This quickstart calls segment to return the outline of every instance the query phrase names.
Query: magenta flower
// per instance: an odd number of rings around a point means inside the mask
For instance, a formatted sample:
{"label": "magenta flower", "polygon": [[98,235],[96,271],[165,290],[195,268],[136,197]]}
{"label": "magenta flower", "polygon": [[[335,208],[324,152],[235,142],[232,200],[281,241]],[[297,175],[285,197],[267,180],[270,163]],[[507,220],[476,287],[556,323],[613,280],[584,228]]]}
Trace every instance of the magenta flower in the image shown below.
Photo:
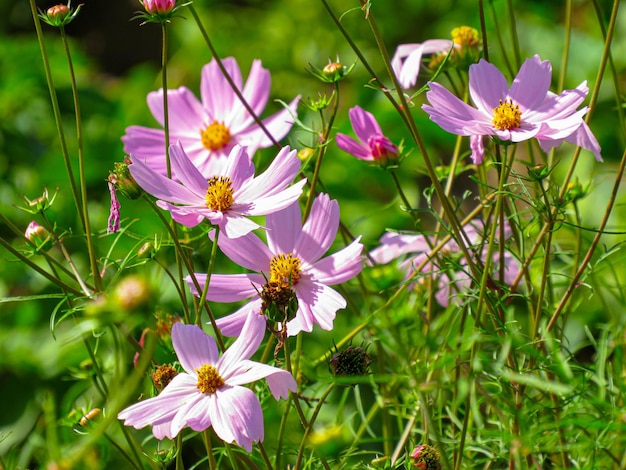
{"label": "magenta flower", "polygon": [[358,142],[344,134],[338,133],[336,139],[338,147],[344,151],[353,155],[362,160],[379,162],[384,165],[392,161],[397,159],[398,149],[388,138],[384,136],[378,123],[372,114],[364,110],[360,106],[356,106],[350,109],[349,114],[350,120],[355,133],[361,142]]}
{"label": "magenta flower", "polygon": [[[441,250],[441,256],[426,262],[420,271],[426,276],[433,274],[437,290],[434,297],[440,305],[447,307],[451,299],[462,293],[467,292],[472,282],[468,271],[467,262],[463,257],[460,247],[454,239],[450,239]],[[400,269],[404,271],[407,279],[415,274],[417,268],[427,260],[431,249],[423,235],[403,234],[388,232],[381,237],[381,246],[370,252],[371,259],[380,264],[385,264],[395,259],[408,255],[400,264]],[[471,246],[470,252],[479,253],[480,260],[484,262],[487,252],[487,246],[480,231],[472,225],[466,225],[464,229]],[[505,249],[503,264],[503,280],[505,284],[512,284],[519,271],[519,262]],[[492,266],[494,273],[499,273],[500,265],[500,257],[499,250],[495,250]],[[511,235],[510,227],[506,223],[504,232],[506,241]],[[417,282],[422,282],[419,276]]]}
{"label": "magenta flower", "polygon": [[[160,440],[166,437],[173,440],[186,425],[198,433],[212,426],[216,434],[226,443],[235,442],[250,452],[252,448],[252,443],[262,441],[264,437],[263,415],[259,399],[250,389],[241,386],[266,377],[271,392],[276,399],[288,397],[288,391],[297,391],[297,384],[290,372],[249,360],[260,344],[259,338],[249,334],[245,328],[240,337],[219,357],[215,340],[203,332],[198,326],[175,323],[172,328],[172,339],[175,352],[184,371],[175,376],[159,395],[132,405],[119,413],[117,418],[124,420],[124,424],[139,429],[151,424],[154,436]],[[261,318],[251,318],[248,323],[248,329],[256,322],[263,322]]]}
{"label": "magenta flower", "polygon": [[[204,176],[218,173],[235,145],[247,146],[251,157],[257,148],[271,147],[272,142],[239,100],[220,70],[217,61],[213,60],[202,69],[201,84],[201,103],[186,86],[168,92],[170,142],[180,141],[194,164]],[[139,158],[155,171],[166,174],[165,146],[164,130],[130,125],[122,138],[125,152]],[[270,72],[263,68],[259,59],[253,62],[247,82],[243,85],[240,70],[235,58],[226,58],[222,60],[228,73],[257,116],[263,111],[269,98],[270,88]],[[291,130],[299,96],[290,103],[289,107],[262,121],[275,140],[281,139]],[[159,124],[164,125],[163,89],[148,94],[147,103]]]}
{"label": "magenta flower", "polygon": [[525,61],[512,84],[509,88],[505,78],[495,66],[483,60],[469,68],[469,85],[471,98],[476,107],[469,106],[438,83],[431,82],[427,98],[431,104],[422,106],[433,121],[450,133],[471,137],[472,158],[476,164],[481,163],[484,156],[484,147],[478,141],[484,136],[491,136],[502,141],[517,142],[536,138],[545,152],[564,140],[592,151],[598,161],[602,161],[599,144],[582,118],[589,108],[576,109],[584,100],[588,92],[586,81],[573,90],[566,90],[559,95],[549,92],[551,77],[551,66],[549,61],[543,61],[537,55]]}
{"label": "magenta flower", "polygon": [[129,168],[134,179],[147,192],[157,198],[159,207],[170,211],[174,220],[188,227],[195,226],[205,219],[222,229],[228,238],[237,238],[259,227],[257,223],[250,220],[246,216],[265,215],[282,209],[298,199],[306,182],[302,180],[289,187],[287,187],[300,170],[300,161],[296,156],[296,151],[290,151],[288,146],[281,149],[266,171],[254,178],[254,166],[244,147],[237,146],[233,147],[222,169],[207,178],[195,167],[180,143],[170,146],[172,171],[180,183],[167,178],[146,165],[140,157],[131,156],[132,164]]}
{"label": "magenta flower", "polygon": [[[233,302],[251,298],[250,302],[234,313],[217,321],[222,333],[228,336],[238,336],[250,314],[264,314],[264,304],[272,302],[283,305],[296,298],[298,307],[294,318],[287,321],[287,335],[292,336],[302,331],[311,332],[314,324],[331,331],[337,310],[345,308],[346,300],[330,286],[344,282],[359,274],[362,268],[361,254],[362,246],[358,239],[334,254],[322,258],[333,242],[339,225],[339,204],[325,194],[321,194],[315,199],[308,220],[302,225],[299,205],[295,203],[283,210],[266,216],[268,246],[252,233],[235,240],[220,238],[218,244],[222,251],[235,263],[258,274],[211,275],[206,299],[221,302]],[[207,278],[205,274],[195,274],[202,289]],[[195,295],[200,295],[188,276],[185,280]],[[261,337],[264,331],[257,330]]]}
{"label": "magenta flower", "polygon": [[115,186],[111,181],[107,182],[110,194],[111,199],[110,210],[108,221],[107,233],[118,233],[120,226],[120,212],[121,206],[117,197],[117,194]]}
{"label": "magenta flower", "polygon": [[173,9],[176,3],[176,0],[142,0],[142,3],[145,9],[149,13],[157,13],[161,14],[168,13]]}

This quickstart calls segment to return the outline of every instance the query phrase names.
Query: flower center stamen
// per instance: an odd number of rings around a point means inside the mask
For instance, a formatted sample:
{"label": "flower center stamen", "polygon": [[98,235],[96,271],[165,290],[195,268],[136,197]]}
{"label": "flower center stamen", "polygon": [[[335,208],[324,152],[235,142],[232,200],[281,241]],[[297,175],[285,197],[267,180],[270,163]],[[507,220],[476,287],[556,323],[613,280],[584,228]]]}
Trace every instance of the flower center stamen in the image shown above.
{"label": "flower center stamen", "polygon": [[202,393],[212,394],[216,392],[216,390],[223,386],[225,383],[224,379],[220,375],[216,367],[210,364],[205,364],[195,370],[198,375],[197,387]]}
{"label": "flower center stamen", "polygon": [[521,123],[521,112],[519,109],[519,105],[514,105],[510,99],[505,100],[507,101],[500,100],[500,105],[494,109],[494,116],[492,122],[495,128],[499,130],[508,130],[520,127]]}
{"label": "flower center stamen", "polygon": [[276,255],[270,260],[270,283],[276,283],[280,285],[284,288],[288,288],[295,284],[300,279],[301,271],[300,261],[298,257],[294,257],[292,253]]}
{"label": "flower center stamen", "polygon": [[222,122],[214,121],[205,128],[207,129],[201,130],[201,141],[206,150],[213,151],[220,150],[230,141],[231,137],[229,129]]}
{"label": "flower center stamen", "polygon": [[461,26],[453,29],[451,32],[452,39],[454,43],[460,46],[466,46],[470,48],[477,46],[479,43],[478,31],[474,28],[467,26]]}
{"label": "flower center stamen", "polygon": [[205,198],[207,208],[217,211],[223,212],[229,209],[233,205],[234,201],[233,197],[234,193],[230,177],[226,176],[221,176],[219,177],[215,176],[208,180],[208,186]]}

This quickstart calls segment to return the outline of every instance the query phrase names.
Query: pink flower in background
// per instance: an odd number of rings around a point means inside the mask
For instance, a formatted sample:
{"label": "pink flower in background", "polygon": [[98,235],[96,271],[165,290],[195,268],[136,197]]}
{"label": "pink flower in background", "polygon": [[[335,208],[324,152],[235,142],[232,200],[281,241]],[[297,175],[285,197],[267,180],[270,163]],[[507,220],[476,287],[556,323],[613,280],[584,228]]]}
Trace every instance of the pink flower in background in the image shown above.
{"label": "pink flower in background", "polygon": [[[264,302],[273,301],[289,301],[295,295],[298,307],[294,318],[287,321],[287,335],[292,336],[302,331],[311,332],[314,324],[331,331],[337,310],[345,308],[346,302],[342,296],[329,286],[345,282],[359,274],[362,268],[361,254],[362,246],[358,239],[338,252],[322,258],[334,241],[339,223],[339,204],[324,194],[320,194],[313,203],[311,212],[303,226],[299,205],[295,203],[283,210],[267,216],[267,246],[255,235],[251,233],[236,240],[220,238],[218,244],[222,251],[235,263],[259,274],[240,274],[228,275],[212,274],[207,295],[208,300],[220,302],[233,302],[251,298],[250,302],[234,313],[217,321],[222,333],[228,336],[236,336],[243,328],[250,314],[257,316],[262,313]],[[206,274],[195,274],[202,288],[206,280]],[[187,276],[186,281],[195,295],[201,295]]]}
{"label": "pink flower in background", "polygon": [[566,141],[592,151],[598,161],[602,161],[599,144],[582,118],[589,108],[575,109],[584,101],[589,89],[584,81],[575,90],[566,90],[557,95],[548,91],[551,80],[551,66],[549,61],[543,61],[537,55],[525,61],[510,88],[502,73],[492,64],[483,60],[469,68],[469,83],[470,95],[476,107],[469,106],[438,83],[430,82],[430,90],[426,95],[430,104],[422,106],[433,121],[450,133],[471,137],[472,158],[475,163],[480,164],[484,156],[484,148],[478,140],[490,135],[502,141],[519,142],[536,137],[544,152]]}
{"label": "pink flower in background", "polygon": [[179,183],[164,176],[146,165],[141,157],[133,156],[129,169],[136,182],[147,192],[157,198],[159,207],[170,211],[174,220],[188,227],[194,227],[205,219],[214,225],[219,226],[227,237],[232,238],[240,237],[260,226],[246,217],[250,216],[265,215],[282,209],[298,199],[306,181],[302,180],[289,187],[288,186],[300,170],[300,161],[296,156],[296,151],[290,151],[288,146],[281,149],[265,172],[255,177],[253,164],[244,147],[237,146],[233,147],[222,168],[207,179],[193,164],[181,145],[178,143],[170,147],[172,171]]}
{"label": "pink flower in background", "polygon": [[[422,43],[404,44],[398,46],[391,61],[392,68],[402,88],[410,88],[416,84],[420,69],[423,55],[430,54],[440,54],[444,56],[452,49],[451,58],[454,62],[459,62],[459,59],[464,59],[469,55],[470,60],[475,61],[479,52],[480,40],[476,29],[466,26],[455,27],[451,32],[452,40],[440,39],[427,40]],[[435,60],[434,67],[431,62],[431,68],[436,68],[439,66],[439,61]]]}
{"label": "pink flower in background", "polygon": [[[432,273],[435,280],[436,289],[435,298],[440,305],[448,307],[450,299],[461,293],[467,292],[472,282],[468,271],[467,262],[463,257],[460,247],[454,239],[450,239],[440,251],[441,255],[425,263],[421,270],[424,277]],[[408,255],[400,264],[400,269],[405,272],[407,279],[415,274],[417,267],[427,259],[431,249],[423,235],[403,234],[388,232],[381,237],[381,246],[370,252],[370,256],[376,263],[385,264],[395,259]],[[472,225],[466,225],[464,229],[470,244],[470,252],[476,253],[476,249],[480,249],[480,259],[483,263],[487,252],[487,246],[481,233]],[[503,264],[504,275],[503,280],[506,284],[512,284],[519,271],[519,262],[505,249]],[[500,252],[496,248],[492,265],[494,273],[498,273],[500,268]],[[511,235],[510,227],[506,223],[504,232],[506,241]]]}
{"label": "pink flower in background", "polygon": [[368,161],[375,161],[385,164],[392,160],[396,160],[398,155],[398,149],[388,138],[384,136],[378,123],[372,114],[364,110],[360,106],[356,106],[350,109],[349,114],[350,120],[355,133],[359,139],[359,142],[344,134],[338,133],[336,139],[338,147],[344,151],[351,154],[360,159]]}
{"label": "pink flower in background", "polygon": [[[297,385],[291,373],[274,367],[248,360],[260,346],[260,339],[248,333],[245,328],[240,337],[219,357],[215,340],[203,332],[198,326],[175,323],[172,328],[172,339],[175,352],[184,371],[175,376],[158,396],[138,402],[119,413],[117,418],[124,420],[124,424],[139,429],[152,424],[153,435],[158,439],[174,439],[184,427],[188,426],[195,431],[203,431],[212,426],[216,434],[226,443],[235,442],[250,452],[252,448],[252,443],[262,441],[264,437],[263,415],[259,399],[250,389],[242,385],[266,378],[271,392],[276,399],[288,397],[289,391],[297,391]],[[260,318],[250,318],[248,329],[255,322],[263,322]]]}
{"label": "pink flower in background", "polygon": [[[217,61],[213,60],[202,68],[201,85],[201,103],[186,86],[168,92],[170,142],[180,141],[193,163],[203,175],[211,175],[220,171],[234,145],[247,146],[251,157],[257,148],[270,147],[272,143],[238,98],[219,68]],[[149,167],[162,174],[166,175],[165,144],[164,130],[130,125],[122,138],[125,152],[141,159]],[[260,115],[266,106],[270,92],[270,75],[268,70],[262,67],[259,59],[253,62],[247,82],[243,85],[240,69],[234,58],[226,58],[222,60],[227,71],[256,115]],[[291,129],[299,97],[290,102],[289,107],[262,121],[275,140],[281,140]],[[163,89],[148,94],[147,100],[150,110],[160,125],[164,126]]]}

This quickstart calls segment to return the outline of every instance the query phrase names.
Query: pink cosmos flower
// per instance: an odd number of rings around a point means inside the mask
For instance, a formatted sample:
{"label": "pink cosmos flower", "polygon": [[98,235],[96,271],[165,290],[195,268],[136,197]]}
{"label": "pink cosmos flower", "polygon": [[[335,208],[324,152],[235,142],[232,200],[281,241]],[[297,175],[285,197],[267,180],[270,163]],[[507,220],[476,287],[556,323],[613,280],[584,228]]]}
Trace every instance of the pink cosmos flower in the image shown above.
{"label": "pink cosmos flower", "polygon": [[544,152],[558,145],[564,140],[592,151],[598,161],[602,161],[599,144],[582,118],[589,108],[576,109],[584,100],[589,90],[584,80],[575,90],[565,90],[559,96],[548,90],[551,80],[551,63],[535,56],[525,61],[510,87],[502,73],[493,65],[483,59],[469,68],[469,83],[470,95],[476,107],[469,106],[438,83],[430,82],[430,90],[426,95],[430,105],[424,105],[423,109],[430,115],[430,119],[450,133],[471,137],[472,159],[477,164],[481,163],[484,156],[484,148],[480,140],[485,136],[491,136],[502,141],[519,142],[536,137]]}
{"label": "pink cosmos flower", "polygon": [[351,154],[360,159],[368,161],[376,161],[385,164],[392,160],[397,159],[398,149],[388,138],[384,136],[378,123],[372,114],[364,110],[360,106],[356,106],[350,109],[349,114],[350,119],[353,129],[360,141],[360,143],[344,134],[338,133],[336,139],[338,147],[344,151]]}
{"label": "pink cosmos flower", "polygon": [[[422,272],[426,275],[433,273],[437,290],[435,297],[438,303],[445,307],[449,306],[449,301],[460,293],[467,292],[472,282],[468,271],[467,262],[463,257],[460,247],[455,240],[451,238],[440,251],[442,257],[430,260],[422,268]],[[403,234],[388,232],[381,237],[381,246],[370,252],[371,259],[380,264],[385,264],[404,255],[410,255],[400,263],[400,269],[404,271],[407,279],[413,275],[417,267],[427,259],[431,249],[423,235]],[[466,225],[464,229],[471,247],[470,252],[479,253],[480,260],[484,262],[487,251],[487,246],[481,233],[474,225]],[[511,284],[514,280],[519,271],[519,263],[508,251],[504,251],[503,269],[504,273],[503,280],[505,284]],[[495,250],[492,266],[494,273],[499,273],[500,265],[500,257],[499,250]],[[504,232],[506,241],[511,235],[510,227],[506,223]]]}
{"label": "pink cosmos flower", "polygon": [[[250,302],[234,313],[217,321],[222,333],[228,336],[237,336],[242,329],[250,315],[257,316],[264,313],[264,305],[272,302],[286,304],[296,297],[298,307],[294,318],[287,321],[287,335],[292,336],[302,331],[311,332],[314,324],[331,331],[337,310],[345,308],[346,302],[342,296],[329,286],[345,282],[358,274],[362,268],[361,254],[362,246],[358,239],[334,254],[322,258],[334,241],[339,223],[339,204],[324,194],[320,194],[313,203],[310,215],[303,226],[299,205],[295,203],[283,210],[267,216],[267,246],[255,235],[251,233],[236,240],[220,238],[218,244],[222,251],[235,263],[258,274],[211,275],[206,299],[221,302],[233,302],[249,298]],[[195,295],[200,295],[188,276],[185,280]],[[196,274],[200,287],[204,287],[206,275]],[[261,329],[256,332],[262,337],[265,329]]]}
{"label": "pink cosmos flower", "polygon": [[453,29],[451,33],[452,40],[440,39],[427,40],[422,43],[403,44],[398,46],[391,61],[392,68],[401,86],[406,89],[415,85],[420,69],[423,55],[428,54],[441,54],[445,55],[453,48],[451,59],[465,58],[466,53],[470,50],[478,51],[480,42],[477,29],[466,26],[462,26]]}
{"label": "pink cosmos flower", "polygon": [[252,448],[252,443],[262,441],[264,437],[263,416],[259,400],[251,390],[241,386],[266,377],[271,392],[276,399],[288,397],[288,392],[297,390],[297,383],[289,372],[274,367],[248,360],[260,345],[260,339],[247,333],[255,322],[262,322],[261,318],[251,318],[241,336],[219,357],[215,340],[203,332],[198,326],[175,323],[172,328],[172,339],[175,352],[184,371],[175,376],[159,395],[132,405],[119,413],[117,418],[124,420],[124,424],[139,429],[151,424],[154,436],[160,440],[166,437],[173,440],[186,425],[195,431],[203,431],[212,426],[216,434],[226,443],[235,442],[250,452]]}
{"label": "pink cosmos flower", "polygon": [[300,170],[300,161],[296,156],[296,150],[290,151],[289,146],[281,149],[264,174],[254,177],[254,166],[245,148],[240,146],[233,147],[223,167],[207,179],[194,165],[180,143],[170,146],[172,171],[179,183],[164,176],[146,165],[141,157],[131,156],[132,164],[129,168],[134,179],[146,191],[158,199],[157,204],[162,208],[170,211],[174,220],[188,227],[195,226],[205,219],[214,225],[219,226],[227,237],[235,238],[242,236],[260,226],[246,217],[264,215],[280,210],[297,200],[306,181],[302,180],[292,186],[287,187]]}
{"label": "pink cosmos flower", "polygon": [[[194,164],[204,176],[218,172],[235,145],[247,146],[251,157],[257,148],[271,147],[272,142],[257,124],[236,95],[220,70],[217,61],[213,60],[202,68],[200,93],[201,103],[186,86],[168,92],[169,125],[171,142],[180,141]],[[122,138],[125,152],[134,155],[155,171],[166,174],[165,145],[164,130],[130,125]],[[228,73],[257,116],[263,111],[269,98],[270,88],[270,75],[268,70],[263,68],[259,59],[253,62],[247,82],[243,85],[240,70],[235,58],[226,58],[222,60]],[[281,140],[291,129],[299,97],[290,102],[289,107],[262,121],[275,140]],[[159,124],[164,125],[163,89],[147,94],[148,106]]]}

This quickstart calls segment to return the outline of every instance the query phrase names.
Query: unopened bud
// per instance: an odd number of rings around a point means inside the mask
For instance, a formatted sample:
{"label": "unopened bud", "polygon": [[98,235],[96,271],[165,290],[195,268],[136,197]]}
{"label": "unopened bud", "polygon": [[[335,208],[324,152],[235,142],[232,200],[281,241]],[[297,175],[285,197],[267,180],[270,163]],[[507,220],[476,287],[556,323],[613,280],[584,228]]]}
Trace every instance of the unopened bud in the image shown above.
{"label": "unopened bud", "polygon": [[113,299],[116,306],[124,310],[135,310],[146,304],[150,298],[150,290],[147,283],[143,278],[136,276],[128,276],[121,281],[115,288],[113,295]]}
{"label": "unopened bud", "polygon": [[151,14],[156,14],[154,13],[162,14],[166,14],[171,12],[175,6],[177,0],[144,0],[140,3],[142,3],[146,11]]}
{"label": "unopened bud", "polygon": [[116,186],[114,187],[121,192],[126,197],[132,200],[137,199],[142,196],[143,192],[142,188],[137,183],[132,176],[128,167],[131,163],[129,158],[125,157],[124,162],[116,162],[114,165],[114,170],[109,173],[108,181]]}
{"label": "unopened bud", "polygon": [[48,230],[41,226],[36,222],[32,221],[28,226],[24,233],[25,237],[38,249],[36,250],[46,251],[50,249],[53,243],[53,241]]}
{"label": "unopened bud", "polygon": [[138,258],[143,259],[151,259],[155,256],[156,252],[155,245],[151,242],[146,242],[138,249],[137,254]]}
{"label": "unopened bud", "polygon": [[71,1],[67,5],[59,4],[48,8],[45,13],[41,12],[39,13],[39,17],[48,24],[55,27],[60,27],[70,23],[77,15],[83,5],[81,4],[75,9],[71,9]]}

